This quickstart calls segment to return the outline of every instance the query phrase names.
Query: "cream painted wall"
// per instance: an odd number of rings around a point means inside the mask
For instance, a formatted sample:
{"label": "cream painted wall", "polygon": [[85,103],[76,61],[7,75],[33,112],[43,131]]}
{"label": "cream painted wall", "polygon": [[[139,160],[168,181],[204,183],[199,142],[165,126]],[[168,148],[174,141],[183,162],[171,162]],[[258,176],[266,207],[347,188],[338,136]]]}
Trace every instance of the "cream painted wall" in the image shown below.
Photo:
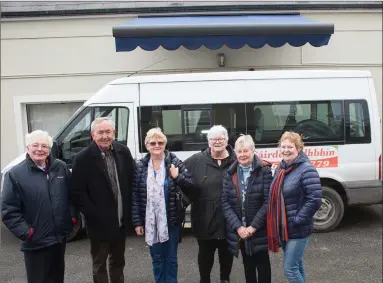
{"label": "cream painted wall", "polygon": [[[36,95],[48,102],[51,96],[62,97],[63,101],[77,94],[91,94],[111,80],[145,68],[155,63],[161,62],[141,73],[152,73],[245,70],[251,67],[258,69],[295,69],[299,68],[318,69],[355,69],[370,70],[373,74],[379,102],[379,109],[382,114],[382,14],[378,12],[361,11],[357,12],[311,12],[301,11],[306,17],[322,21],[333,22],[336,30],[328,46],[319,48],[308,46],[297,48],[287,46],[275,49],[267,46],[254,50],[246,47],[239,50],[222,49],[213,51],[204,48],[194,51],[182,49],[175,51],[168,51],[161,48],[153,52],[148,52],[138,49],[132,52],[115,53],[112,27],[130,19],[124,16],[54,19],[43,19],[2,21],[1,28],[1,169],[21,152],[17,145],[24,142],[19,140],[25,133],[25,128],[18,125],[20,118],[15,118],[14,102],[21,96],[24,100]],[[225,68],[217,68],[216,54],[224,52],[228,63]],[[16,113],[23,113],[22,109],[17,109]]]}

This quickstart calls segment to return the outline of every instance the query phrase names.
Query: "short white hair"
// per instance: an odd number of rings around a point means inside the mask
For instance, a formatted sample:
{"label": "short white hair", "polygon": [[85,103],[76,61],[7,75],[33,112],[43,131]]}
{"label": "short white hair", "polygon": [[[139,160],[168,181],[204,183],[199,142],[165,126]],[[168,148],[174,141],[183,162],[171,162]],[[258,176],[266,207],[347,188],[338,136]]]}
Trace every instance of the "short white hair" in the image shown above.
{"label": "short white hair", "polygon": [[253,152],[255,149],[255,144],[253,139],[251,135],[242,135],[236,140],[234,149],[235,149],[236,152],[238,149],[247,148],[251,149]]}
{"label": "short white hair", "polygon": [[216,125],[211,128],[210,129],[207,134],[207,139],[209,140],[215,138],[219,136],[224,136],[226,141],[228,141],[228,133],[226,129],[226,128],[221,125]]}
{"label": "short white hair", "polygon": [[25,140],[26,146],[32,145],[34,143],[39,139],[42,138],[47,138],[48,142],[49,148],[51,148],[53,144],[53,140],[52,139],[49,135],[48,132],[40,130],[36,130],[32,132],[25,135]]}
{"label": "short white hair", "polygon": [[113,120],[109,117],[99,117],[95,119],[91,124],[91,132],[93,132],[96,126],[101,123],[105,121],[106,121],[111,125],[114,130],[115,128],[115,124]]}

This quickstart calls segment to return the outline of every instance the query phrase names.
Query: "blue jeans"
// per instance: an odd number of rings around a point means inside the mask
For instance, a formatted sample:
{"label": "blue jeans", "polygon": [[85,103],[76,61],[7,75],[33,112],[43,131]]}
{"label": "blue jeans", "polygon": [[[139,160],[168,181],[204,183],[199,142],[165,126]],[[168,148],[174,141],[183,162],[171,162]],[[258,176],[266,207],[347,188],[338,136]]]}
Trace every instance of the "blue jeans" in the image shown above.
{"label": "blue jeans", "polygon": [[288,243],[282,243],[282,248],[284,252],[283,266],[285,275],[290,283],[304,283],[306,282],[304,269],[303,264],[303,259],[304,251],[308,243],[309,237],[299,239],[291,239],[286,242]]}
{"label": "blue jeans", "polygon": [[180,226],[171,226],[168,228],[169,234],[169,240],[163,243],[158,243],[153,245],[150,249],[150,253],[152,258],[152,262],[154,277],[156,283],[177,283],[178,264],[177,259],[177,252],[179,240],[180,232]]}

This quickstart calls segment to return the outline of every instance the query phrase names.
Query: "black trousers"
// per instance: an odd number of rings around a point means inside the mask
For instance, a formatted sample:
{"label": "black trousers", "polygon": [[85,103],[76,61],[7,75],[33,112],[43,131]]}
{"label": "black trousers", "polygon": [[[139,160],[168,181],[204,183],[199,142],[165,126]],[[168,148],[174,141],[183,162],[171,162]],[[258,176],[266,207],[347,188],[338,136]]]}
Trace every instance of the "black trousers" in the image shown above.
{"label": "black trousers", "polygon": [[214,262],[214,255],[217,248],[220,266],[220,280],[225,280],[229,281],[233,262],[233,256],[230,252],[228,248],[228,242],[224,239],[222,240],[215,239],[211,240],[198,240],[199,249],[198,254],[198,263],[200,275],[200,283],[211,283],[210,275]]}
{"label": "black trousers", "polygon": [[241,249],[245,273],[246,283],[271,283],[271,268],[269,255],[267,250],[260,251],[250,256],[245,253],[243,249]]}
{"label": "black trousers", "polygon": [[27,279],[27,283],[62,283],[64,282],[65,260],[65,256],[66,242],[60,243],[41,249],[33,251],[24,251],[24,257],[26,269]]}
{"label": "black trousers", "polygon": [[[91,251],[93,266],[93,279],[94,283],[124,283],[124,276],[123,271],[125,264],[125,234],[121,228],[120,235],[114,240],[109,242],[99,241],[90,238],[91,247]],[[108,279],[107,264],[108,259],[108,268],[110,280]]]}

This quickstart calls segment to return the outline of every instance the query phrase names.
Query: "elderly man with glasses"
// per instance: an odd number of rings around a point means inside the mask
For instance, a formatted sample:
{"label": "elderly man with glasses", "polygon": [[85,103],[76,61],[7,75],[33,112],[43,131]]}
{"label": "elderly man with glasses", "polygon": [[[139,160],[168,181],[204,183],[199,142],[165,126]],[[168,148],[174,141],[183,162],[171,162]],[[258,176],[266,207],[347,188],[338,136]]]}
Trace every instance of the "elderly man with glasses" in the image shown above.
{"label": "elderly man with glasses", "polygon": [[76,221],[75,217],[76,213],[69,199],[69,191],[71,175],[65,163],[52,157],[50,151],[52,140],[48,133],[41,130],[37,130],[26,135],[26,145],[27,151],[25,160],[15,166],[7,172],[4,178],[1,212],[3,222],[14,235],[21,240],[21,249],[24,253],[27,278],[27,283],[53,282],[57,283],[64,282],[64,271],[65,267],[64,258],[66,243],[66,238],[71,232]]}

